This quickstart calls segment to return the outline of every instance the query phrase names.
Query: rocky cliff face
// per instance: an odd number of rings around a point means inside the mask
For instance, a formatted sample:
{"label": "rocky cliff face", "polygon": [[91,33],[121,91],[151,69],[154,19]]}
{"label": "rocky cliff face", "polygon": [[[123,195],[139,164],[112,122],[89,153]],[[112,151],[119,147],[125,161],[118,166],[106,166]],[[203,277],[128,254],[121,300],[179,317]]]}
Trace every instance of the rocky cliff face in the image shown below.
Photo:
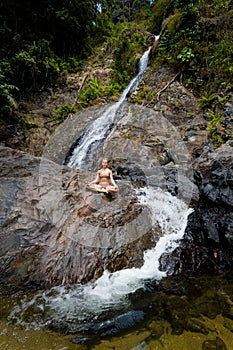
{"label": "rocky cliff face", "polygon": [[169,257],[165,256],[161,259],[162,267],[170,269],[170,274],[178,273],[178,271],[190,274],[194,272],[201,273],[212,272],[210,273],[224,272],[232,268],[233,262],[233,196],[233,159],[232,155],[233,149],[233,142],[229,141],[219,148],[214,150],[207,146],[200,157],[194,161],[193,165],[194,171],[194,181],[198,185],[199,193],[199,199],[194,205],[194,211],[190,214],[185,236],[179,248]]}
{"label": "rocky cliff face", "polygon": [[233,142],[229,141],[218,149],[211,151],[207,148],[199,159],[195,161],[194,166],[196,177],[200,192],[200,199],[193,213],[190,217],[189,223],[187,229],[187,234],[195,248],[194,250],[198,252],[199,258],[193,260],[195,269],[206,266],[221,270],[232,267],[233,261],[232,249],[233,245],[233,177]]}

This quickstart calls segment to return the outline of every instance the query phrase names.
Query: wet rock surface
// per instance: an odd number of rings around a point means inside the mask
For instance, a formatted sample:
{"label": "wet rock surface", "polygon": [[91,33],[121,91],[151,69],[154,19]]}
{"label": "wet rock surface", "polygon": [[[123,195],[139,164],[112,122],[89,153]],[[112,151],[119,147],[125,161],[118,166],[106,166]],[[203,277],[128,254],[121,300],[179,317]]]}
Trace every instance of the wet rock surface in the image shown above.
{"label": "wet rock surface", "polygon": [[233,261],[233,205],[233,160],[232,156],[233,146],[232,140],[228,142],[217,149],[206,148],[203,153],[194,163],[194,178],[199,189],[200,199],[195,203],[193,213],[190,214],[182,247],[180,247],[168,257],[164,255],[161,261],[164,268],[170,267],[171,274],[178,273],[182,270],[185,271],[202,272],[209,271],[222,272],[227,270],[232,267]]}
{"label": "wet rock surface", "polygon": [[232,156],[233,146],[233,141],[229,141],[214,151],[205,153],[194,165],[198,184],[200,191],[200,202],[196,207],[194,213],[191,214],[187,229],[187,234],[192,237],[193,243],[200,247],[201,246],[209,251],[209,255],[220,269],[232,266],[233,261],[232,256],[233,224],[233,160]]}
{"label": "wet rock surface", "polygon": [[232,208],[233,206],[233,158],[232,154],[233,146],[233,141],[229,141],[214,151],[203,152],[203,154],[194,165],[194,169],[196,170],[197,174],[197,180],[199,184],[203,197],[212,203],[220,206]]}

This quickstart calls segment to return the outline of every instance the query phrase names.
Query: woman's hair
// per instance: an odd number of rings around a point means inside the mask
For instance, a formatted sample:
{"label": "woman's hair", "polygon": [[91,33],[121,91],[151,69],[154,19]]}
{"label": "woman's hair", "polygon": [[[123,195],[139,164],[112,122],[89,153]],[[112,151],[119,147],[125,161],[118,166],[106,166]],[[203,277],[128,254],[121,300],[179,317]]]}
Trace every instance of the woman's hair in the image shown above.
{"label": "woman's hair", "polygon": [[103,162],[109,163],[108,162],[107,158],[103,158],[102,161]]}

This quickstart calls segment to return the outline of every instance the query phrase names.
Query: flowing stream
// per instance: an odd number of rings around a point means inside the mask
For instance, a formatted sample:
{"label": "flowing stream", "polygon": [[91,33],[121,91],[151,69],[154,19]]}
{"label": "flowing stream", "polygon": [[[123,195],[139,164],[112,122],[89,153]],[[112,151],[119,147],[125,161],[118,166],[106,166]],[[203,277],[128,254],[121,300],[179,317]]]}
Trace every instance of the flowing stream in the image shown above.
{"label": "flowing stream", "polygon": [[94,283],[89,283],[83,286],[73,286],[72,288],[58,287],[49,290],[36,293],[32,298],[27,296],[21,300],[20,304],[16,305],[8,318],[15,323],[22,326],[36,329],[51,325],[57,320],[66,323],[67,330],[71,331],[75,325],[75,330],[82,330],[83,324],[92,321],[96,322],[101,314],[113,310],[122,312],[128,308],[130,309],[130,303],[129,294],[133,293],[139,289],[145,287],[145,283],[149,280],[159,281],[162,277],[166,276],[166,271],[160,271],[160,257],[165,253],[171,253],[177,246],[184,233],[188,216],[191,211],[183,201],[160,189],[150,188],[144,188],[138,191],[138,198],[141,203],[149,207],[152,213],[153,225],[159,225],[162,232],[161,237],[155,247],[145,252],[143,265],[139,268],[124,269],[113,273],[107,271]]}

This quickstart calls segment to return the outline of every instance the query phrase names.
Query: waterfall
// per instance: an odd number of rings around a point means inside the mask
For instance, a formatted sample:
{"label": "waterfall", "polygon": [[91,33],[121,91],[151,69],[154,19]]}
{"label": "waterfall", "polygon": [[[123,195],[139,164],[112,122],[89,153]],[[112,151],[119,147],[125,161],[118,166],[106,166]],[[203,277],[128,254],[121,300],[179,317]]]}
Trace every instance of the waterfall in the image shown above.
{"label": "waterfall", "polygon": [[[123,92],[118,102],[115,103],[109,107],[104,111],[102,115],[93,121],[87,126],[82,135],[80,139],[78,144],[69,158],[66,164],[70,167],[75,168],[82,168],[90,170],[91,158],[94,150],[98,147],[100,142],[105,139],[107,135],[110,131],[112,126],[115,121],[117,111],[121,105],[126,99],[129,93],[134,89],[135,89],[147,68],[151,47],[141,56],[139,63],[139,69],[138,73],[130,82]],[[158,36],[156,36],[154,40],[158,40]]]}
{"label": "waterfall", "polygon": [[124,269],[113,273],[107,271],[94,283],[89,283],[83,286],[78,285],[71,288],[61,286],[52,288],[46,291],[38,292],[32,297],[26,296],[21,300],[21,304],[14,307],[9,318],[10,321],[25,327],[38,329],[53,323],[57,320],[64,322],[72,328],[72,325],[80,325],[90,320],[95,321],[101,313],[112,310],[123,310],[131,305],[128,296],[140,288],[144,288],[148,279],[157,281],[166,276],[167,272],[160,270],[160,257],[165,253],[171,253],[178,245],[184,234],[188,216],[191,211],[183,201],[160,189],[150,188],[144,188],[138,191],[138,197],[140,202],[149,207],[152,213],[153,224],[161,227],[162,234],[155,247],[145,252],[143,265],[139,268]]}
{"label": "waterfall", "polygon": [[[151,211],[152,226],[160,228],[161,235],[155,247],[144,252],[143,265],[139,268],[129,268],[118,271],[112,273],[106,270],[100,278],[93,283],[88,283],[84,285],[75,285],[71,287],[60,286],[37,292],[32,295],[25,295],[20,302],[15,304],[9,317],[9,321],[24,327],[38,329],[61,322],[70,331],[77,330],[79,325],[86,331],[85,326],[89,321],[96,322],[100,316],[115,309],[120,312],[130,309],[130,295],[140,289],[146,289],[147,280],[159,281],[168,274],[160,269],[160,260],[163,254],[171,254],[178,245],[184,234],[188,216],[192,210],[180,199],[158,188],[152,187],[145,187],[136,191],[138,201]],[[95,145],[105,138],[116,118],[116,113],[130,91],[136,87],[147,67],[150,50],[150,47],[140,59],[139,72],[132,80],[123,92],[119,101],[108,108],[103,114],[88,125],[83,134],[78,145],[74,150],[67,165],[76,168],[86,168],[88,157],[92,156]]]}

